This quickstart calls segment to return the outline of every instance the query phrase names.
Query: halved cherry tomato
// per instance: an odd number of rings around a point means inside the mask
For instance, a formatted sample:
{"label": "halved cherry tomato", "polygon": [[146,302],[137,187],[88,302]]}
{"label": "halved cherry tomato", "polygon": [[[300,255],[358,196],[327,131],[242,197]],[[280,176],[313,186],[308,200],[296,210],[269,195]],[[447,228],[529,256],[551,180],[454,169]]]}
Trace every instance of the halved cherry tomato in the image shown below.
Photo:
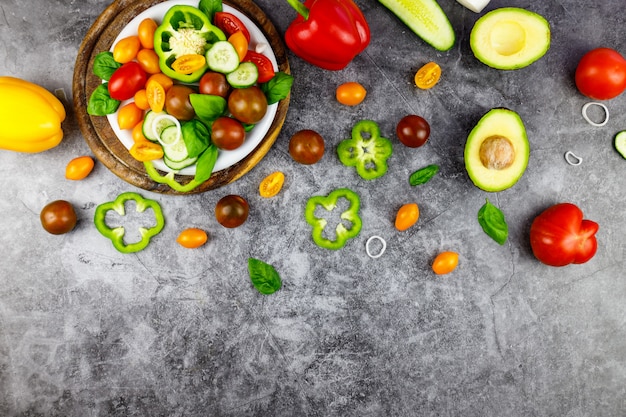
{"label": "halved cherry tomato", "polygon": [[147,98],[146,90],[145,88],[136,92],[134,96],[134,101],[137,106],[138,107],[143,110],[147,110],[151,108],[150,107]]}
{"label": "halved cherry tomato", "polygon": [[437,63],[433,62],[429,62],[420,68],[415,75],[415,83],[418,88],[425,89],[429,89],[433,87],[440,80],[441,74],[441,68]]}
{"label": "halved cherry tomato", "polygon": [[270,174],[263,179],[260,184],[259,189],[260,196],[267,198],[273,197],[279,193],[284,183],[285,179],[285,175],[279,171],[277,171]]}
{"label": "halved cherry tomato", "polygon": [[228,41],[232,44],[237,52],[240,61],[243,61],[245,57],[248,50],[248,45],[249,47],[248,41],[242,31],[237,31],[228,37]]}
{"label": "halved cherry tomato", "polygon": [[242,31],[248,42],[250,42],[250,34],[248,30],[241,20],[236,16],[230,13],[221,11],[223,12],[216,12],[214,15],[214,24],[225,33],[228,37],[238,31]]}
{"label": "halved cherry tomato", "polygon": [[172,79],[166,75],[162,73],[158,73],[152,75],[148,77],[147,81],[153,80],[159,83],[163,88],[166,92],[170,89],[173,85],[174,84]]}
{"label": "halved cherry tomato", "polygon": [[153,79],[150,79],[146,84],[146,96],[149,108],[153,111],[157,113],[163,111],[164,106],[165,102],[166,93],[164,87],[160,83]]}
{"label": "halved cherry tomato", "polygon": [[134,158],[138,161],[149,161],[159,159],[163,157],[163,150],[162,146],[157,143],[146,140],[146,141],[135,142],[129,150],[129,152],[133,158]]}
{"label": "halved cherry tomato", "polygon": [[262,54],[252,50],[248,50],[242,62],[250,62],[254,63],[257,67],[259,74],[257,82],[264,83],[272,79],[275,75],[275,71],[272,63],[270,59],[266,56]]}
{"label": "halved cherry tomato", "polygon": [[139,23],[138,30],[138,36],[141,44],[143,48],[152,49],[154,48],[154,35],[157,28],[157,24],[154,20],[150,18],[146,18]]}
{"label": "halved cherry tomato", "polygon": [[339,103],[349,106],[355,106],[361,103],[365,99],[366,95],[366,90],[360,83],[356,82],[348,82],[340,85],[336,90],[336,98]]}
{"label": "halved cherry tomato", "polygon": [[395,226],[397,230],[401,231],[405,231],[416,223],[419,217],[419,209],[416,203],[407,203],[400,207],[397,213],[395,221]]}
{"label": "halved cherry tomato", "polygon": [[144,49],[139,50],[136,57],[138,63],[140,64],[141,68],[149,74],[155,74],[161,72],[159,64],[159,57],[153,49]]}
{"label": "halved cherry tomato", "polygon": [[197,54],[187,54],[179,57],[173,62],[171,66],[177,73],[186,74],[190,74],[196,71],[201,69],[206,63],[206,59],[203,55]]}
{"label": "halved cherry tomato", "polygon": [[459,259],[458,253],[447,251],[441,253],[436,256],[433,262],[432,267],[434,273],[438,275],[446,274],[452,272],[457,267]]}
{"label": "halved cherry tomato", "polygon": [[138,107],[134,102],[132,102],[125,105],[119,109],[117,117],[118,125],[121,130],[131,129],[135,127],[135,125],[143,119],[143,110]]}
{"label": "halved cherry tomato", "polygon": [[136,57],[138,52],[141,47],[141,44],[138,36],[133,35],[122,39],[117,42],[113,48],[113,57],[115,61],[123,64],[132,61]]}
{"label": "halved cherry tomato", "polygon": [[66,167],[65,174],[66,179],[73,180],[81,180],[87,177],[92,171],[94,167],[94,161],[92,157],[88,156],[81,156],[73,159],[68,163]]}
{"label": "halved cherry tomato", "polygon": [[136,143],[139,142],[144,142],[149,140],[144,136],[143,131],[143,120],[139,122],[133,128],[131,133],[133,141]]}
{"label": "halved cherry tomato", "polygon": [[197,228],[187,228],[180,233],[176,240],[181,246],[191,249],[200,247],[206,243],[208,239],[208,234],[204,230]]}

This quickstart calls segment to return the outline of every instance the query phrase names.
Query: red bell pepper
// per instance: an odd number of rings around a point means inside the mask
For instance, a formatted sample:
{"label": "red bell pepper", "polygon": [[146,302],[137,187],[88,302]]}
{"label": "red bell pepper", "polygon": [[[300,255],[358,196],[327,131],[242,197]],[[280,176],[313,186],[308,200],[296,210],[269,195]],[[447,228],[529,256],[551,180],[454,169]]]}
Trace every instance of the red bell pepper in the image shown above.
{"label": "red bell pepper", "polygon": [[347,66],[353,59],[367,47],[370,41],[370,31],[369,26],[362,12],[352,0],[305,0],[304,4],[298,0],[286,0],[299,14],[286,30],[285,39],[287,45],[291,51],[304,60],[323,69],[332,70],[340,70]]}

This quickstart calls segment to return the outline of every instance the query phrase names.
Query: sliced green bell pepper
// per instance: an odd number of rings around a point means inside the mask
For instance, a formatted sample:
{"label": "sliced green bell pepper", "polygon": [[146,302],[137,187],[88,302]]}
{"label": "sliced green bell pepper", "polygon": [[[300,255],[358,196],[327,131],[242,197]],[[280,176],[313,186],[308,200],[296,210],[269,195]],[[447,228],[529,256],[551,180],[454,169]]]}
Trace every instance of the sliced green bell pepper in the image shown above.
{"label": "sliced green bell pepper", "polygon": [[[380,136],[380,130],[378,126],[374,121],[368,120],[362,120],[353,127],[351,138],[340,142],[337,149],[338,156],[343,165],[355,167],[357,172],[363,179],[372,180],[382,176],[388,171],[387,160],[392,154],[392,145],[390,140]],[[367,133],[366,138],[363,133]]]}
{"label": "sliced green bell pepper", "polygon": [[144,161],[144,165],[146,172],[152,180],[158,183],[167,185],[174,190],[180,192],[189,192],[197,187],[203,183],[194,178],[184,185],[176,181],[174,172],[170,172],[165,175],[161,175],[155,167],[152,161]]}
{"label": "sliced green bell pepper", "polygon": [[[94,218],[94,223],[98,231],[104,236],[110,239],[114,247],[121,253],[133,253],[143,250],[149,243],[152,237],[160,233],[164,226],[165,222],[161,208],[158,202],[143,197],[139,194],[134,192],[126,192],[121,194],[113,201],[103,203],[96,207]],[[140,227],[139,231],[142,239],[137,242],[133,243],[125,243],[124,238],[126,229],[122,226],[112,228],[106,224],[106,214],[112,209],[121,216],[125,216],[125,203],[131,200],[136,202],[136,212],[141,213],[150,207],[155,215],[156,224],[150,228]]]}
{"label": "sliced green bell pepper", "polygon": [[[315,243],[319,246],[326,249],[337,250],[345,246],[348,240],[357,236],[360,232],[362,225],[362,221],[359,215],[360,202],[360,198],[358,194],[351,190],[346,188],[341,188],[333,191],[327,196],[313,196],[308,199],[305,210],[305,219],[312,227],[312,237]],[[317,217],[315,213],[317,207],[320,206],[330,212],[336,209],[339,198],[345,198],[351,205],[341,213],[340,218],[351,223],[349,230],[341,221],[335,228],[335,240],[331,240],[324,236],[323,232],[328,223],[326,219]]]}
{"label": "sliced green bell pepper", "polygon": [[192,54],[198,54],[203,56],[213,43],[219,40],[227,40],[222,30],[212,24],[206,14],[196,7],[185,5],[173,5],[166,13],[161,24],[156,28],[154,42],[154,50],[159,57],[159,66],[164,74],[176,80],[186,83],[197,82],[208,68],[206,64],[201,68],[189,74],[183,74],[176,71],[172,68],[172,63],[180,56]]}

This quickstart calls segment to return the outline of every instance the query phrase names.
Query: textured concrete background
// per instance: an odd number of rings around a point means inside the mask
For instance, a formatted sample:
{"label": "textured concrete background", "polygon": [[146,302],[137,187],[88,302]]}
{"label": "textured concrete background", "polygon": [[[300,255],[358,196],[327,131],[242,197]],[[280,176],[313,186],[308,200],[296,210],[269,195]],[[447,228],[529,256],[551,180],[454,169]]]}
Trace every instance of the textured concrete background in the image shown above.
{"label": "textured concrete background", "polygon": [[[4,246],[0,261],[0,416],[622,416],[626,414],[626,286],[624,278],[626,162],[612,148],[613,135],[626,127],[626,95],[607,102],[611,117],[606,127],[592,127],[581,118],[581,108],[588,100],[577,92],[572,77],[579,58],[589,49],[605,45],[626,53],[625,20],[622,1],[540,0],[493,0],[485,11],[504,6],[524,7],[546,16],[552,27],[552,48],[539,62],[511,73],[488,68],[473,57],[467,40],[478,16],[451,0],[440,0],[457,33],[457,46],[445,53],[438,52],[424,43],[375,0],[357,0],[371,26],[372,40],[369,48],[341,72],[323,71],[289,55],[295,82],[286,123],[273,149],[249,174],[231,185],[200,195],[179,197],[148,193],[123,182],[99,163],[89,178],[77,183],[63,179],[68,160],[91,152],[80,134],[69,100],[64,142],[52,151],[30,155],[0,151],[0,234]],[[0,7],[0,74],[28,79],[52,90],[62,88],[70,98],[73,67],[81,39],[110,0],[2,0]],[[468,131],[487,110],[501,105],[519,112],[525,123],[531,145],[530,165],[517,186],[491,195],[474,187],[464,171],[463,148]],[[546,267],[533,258],[527,238],[532,218],[552,204],[566,201],[579,205],[587,217],[600,223],[598,254],[587,264],[560,268]],[[161,203],[168,225],[146,250],[133,255],[118,254],[92,223],[95,207],[125,191],[136,191]],[[302,212],[308,197],[346,186],[362,195],[363,232],[342,250],[331,252],[314,246]],[[387,176],[366,183],[338,162],[334,149],[358,120],[375,119],[395,147]],[[39,212],[47,202],[66,198],[77,207],[79,222],[74,232],[61,236],[48,235],[39,224]],[[325,137],[328,151],[318,164],[306,167],[293,162],[288,153],[289,136],[303,128],[315,129]],[[409,149],[399,143],[393,131],[399,119],[410,112],[425,117],[433,127],[429,143],[420,149]],[[230,193],[247,197],[252,210],[244,226],[231,230],[219,226],[212,212],[218,199]],[[505,212],[511,230],[507,243],[500,247],[481,231],[475,216],[487,197]],[[284,288],[269,297],[258,294],[249,281],[246,262],[251,255],[272,264],[283,278]],[[359,81],[369,90],[365,102],[353,109],[335,103],[334,88],[344,81]],[[416,69],[432,59],[443,67],[442,81],[430,91],[417,90],[411,82]],[[295,14],[284,0],[258,0],[282,35]],[[401,234],[392,227],[396,210],[406,202],[417,202],[422,214],[417,226]],[[210,242],[197,251],[180,248],[174,239],[185,227],[202,227],[210,233]],[[434,255],[449,249],[460,253],[460,267],[450,275],[437,278],[429,268]],[[287,175],[284,190],[272,200],[258,197],[259,180],[278,168]],[[429,163],[441,164],[441,175],[417,189],[408,186],[408,174]],[[375,233],[385,238],[389,247],[380,259],[367,258],[365,241]],[[569,149],[584,159],[582,166],[568,166],[563,157]]]}

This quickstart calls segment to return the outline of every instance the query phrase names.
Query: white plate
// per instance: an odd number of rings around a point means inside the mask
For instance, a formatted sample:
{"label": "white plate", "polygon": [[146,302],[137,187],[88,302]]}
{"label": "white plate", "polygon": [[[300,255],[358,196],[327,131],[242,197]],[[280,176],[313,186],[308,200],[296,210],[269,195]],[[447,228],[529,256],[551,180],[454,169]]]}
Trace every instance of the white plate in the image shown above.
{"label": "white plate", "polygon": [[[219,171],[230,167],[243,159],[254,150],[266,135],[276,114],[278,102],[268,106],[267,112],[261,121],[257,123],[253,129],[247,132],[245,142],[238,148],[231,151],[220,150],[213,172]],[[119,33],[110,50],[112,51],[116,43],[123,38],[137,34],[140,22],[146,18],[151,18],[160,24],[164,15],[172,6],[181,4],[197,7],[199,0],[168,0],[147,9],[138,15]],[[233,14],[239,18],[249,31],[250,35],[249,49],[259,50],[271,60],[275,71],[278,71],[278,64],[269,42],[260,29],[245,15],[227,4],[223,4],[223,10]],[[131,130],[121,130],[117,122],[117,112],[106,116],[115,134],[128,150],[134,143]],[[160,158],[154,162],[155,167],[161,171],[172,172],[173,170],[166,166]],[[175,172],[182,175],[195,175],[196,166],[194,165]],[[121,103],[120,107],[133,101],[132,99]]]}

